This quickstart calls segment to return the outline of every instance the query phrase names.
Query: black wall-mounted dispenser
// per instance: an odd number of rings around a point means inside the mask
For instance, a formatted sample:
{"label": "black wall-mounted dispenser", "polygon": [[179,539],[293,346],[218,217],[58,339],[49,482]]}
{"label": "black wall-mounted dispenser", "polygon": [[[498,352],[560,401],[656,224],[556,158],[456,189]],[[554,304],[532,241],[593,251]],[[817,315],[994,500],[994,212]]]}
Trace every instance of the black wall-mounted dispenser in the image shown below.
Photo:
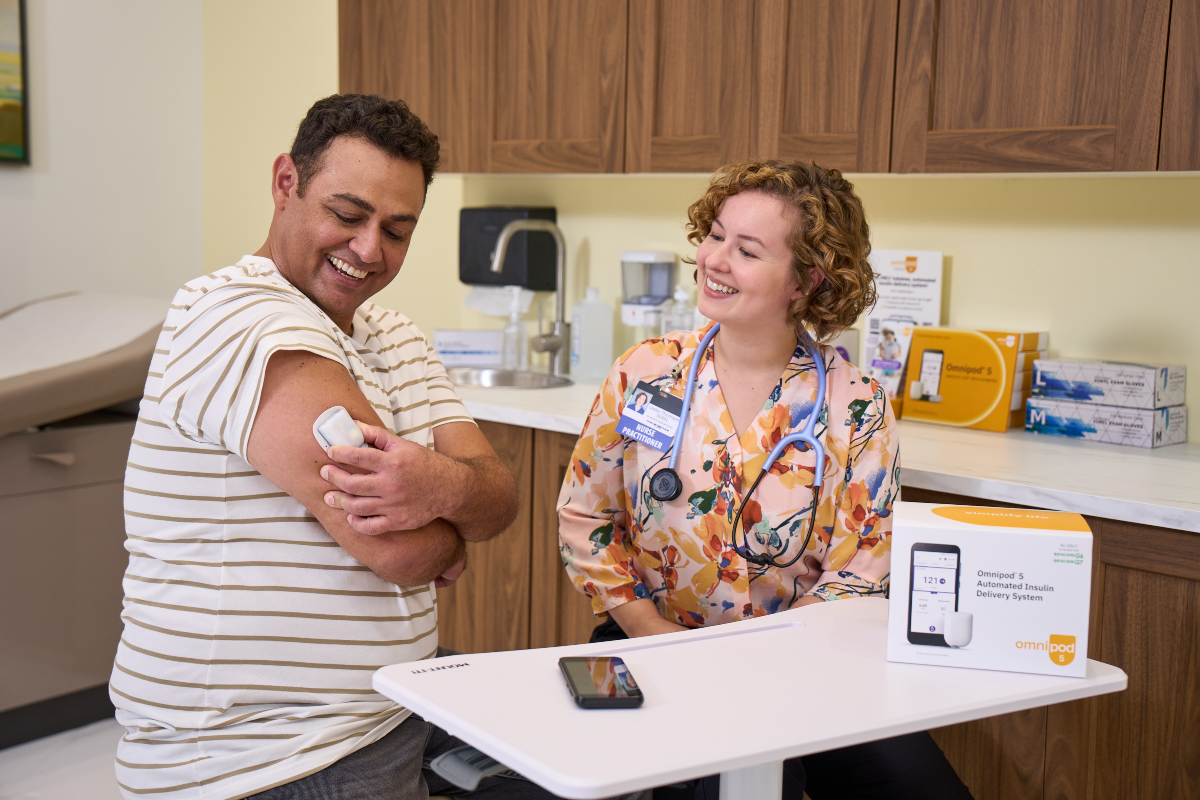
{"label": "black wall-mounted dispenser", "polygon": [[518,219],[538,219],[556,222],[556,209],[552,207],[482,207],[460,209],[459,278],[462,283],[473,285],[518,285],[534,291],[556,291],[555,273],[556,257],[554,238],[547,233],[522,231],[515,234],[510,242],[501,273],[490,272],[494,250],[501,230],[508,222]]}

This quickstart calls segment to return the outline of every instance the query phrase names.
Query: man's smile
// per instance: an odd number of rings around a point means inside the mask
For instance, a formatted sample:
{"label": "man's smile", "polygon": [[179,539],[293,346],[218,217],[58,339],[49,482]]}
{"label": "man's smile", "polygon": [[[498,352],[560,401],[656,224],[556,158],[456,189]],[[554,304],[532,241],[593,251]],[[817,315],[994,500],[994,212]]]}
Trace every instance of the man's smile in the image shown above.
{"label": "man's smile", "polygon": [[367,277],[368,272],[354,267],[333,255],[328,255],[327,260],[335,270],[345,276],[355,280],[361,280]]}

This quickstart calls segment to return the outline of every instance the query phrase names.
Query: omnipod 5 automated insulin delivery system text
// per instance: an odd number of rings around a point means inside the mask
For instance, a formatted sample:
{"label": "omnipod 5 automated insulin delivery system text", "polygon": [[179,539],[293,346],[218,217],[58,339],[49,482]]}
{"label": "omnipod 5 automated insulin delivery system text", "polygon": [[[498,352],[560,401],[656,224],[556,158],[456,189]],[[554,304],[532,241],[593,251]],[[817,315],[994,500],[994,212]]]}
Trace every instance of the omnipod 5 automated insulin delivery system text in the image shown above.
{"label": "omnipod 5 automated insulin delivery system text", "polygon": [[1092,535],[1082,515],[1064,512],[898,502],[894,509],[887,651],[888,661],[1079,677],[1085,677],[1091,579]]}

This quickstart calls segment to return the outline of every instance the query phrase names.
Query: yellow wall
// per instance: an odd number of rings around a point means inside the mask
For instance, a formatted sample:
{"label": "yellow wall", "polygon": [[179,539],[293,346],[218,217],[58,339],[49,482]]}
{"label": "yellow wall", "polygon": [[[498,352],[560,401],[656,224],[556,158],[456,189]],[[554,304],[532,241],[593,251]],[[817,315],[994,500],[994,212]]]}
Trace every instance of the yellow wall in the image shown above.
{"label": "yellow wall", "polygon": [[264,243],[271,217],[270,181],[273,158],[289,150],[299,123],[313,102],[338,91],[337,38],[337,0],[204,0],[202,7],[203,62],[203,260],[205,272],[233,264],[244,254],[254,252]]}
{"label": "yellow wall", "polygon": [[[946,254],[946,325],[1049,330],[1055,355],[1182,363],[1192,372],[1187,401],[1194,414],[1189,440],[1200,441],[1200,179],[1200,173],[1179,174],[1008,176],[859,176],[854,179],[866,206],[875,247],[941,250]],[[337,90],[336,0],[241,3],[205,0],[204,258],[207,269],[219,267],[262,244],[270,217],[269,170],[273,156],[287,149],[298,121],[313,100]],[[458,210],[465,206],[493,204],[547,204],[556,206],[568,246],[568,306],[580,298],[586,285],[599,286],[602,299],[615,307],[620,299],[619,254],[626,249],[662,249],[690,255],[682,228],[686,207],[704,187],[705,176],[515,176],[441,175],[431,189],[404,271],[376,300],[410,315],[425,331],[437,327],[502,327],[503,322],[460,307],[467,289],[457,281]],[[630,332],[617,325],[618,348],[630,342]]]}

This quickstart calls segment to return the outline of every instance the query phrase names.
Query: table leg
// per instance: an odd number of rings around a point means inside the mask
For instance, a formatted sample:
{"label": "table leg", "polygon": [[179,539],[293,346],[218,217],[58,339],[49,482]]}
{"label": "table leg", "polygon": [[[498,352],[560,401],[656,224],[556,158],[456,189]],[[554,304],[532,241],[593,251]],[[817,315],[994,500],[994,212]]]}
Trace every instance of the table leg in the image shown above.
{"label": "table leg", "polygon": [[780,798],[782,794],[783,774],[783,762],[779,761],[720,773],[720,800],[762,800],[766,798]]}

